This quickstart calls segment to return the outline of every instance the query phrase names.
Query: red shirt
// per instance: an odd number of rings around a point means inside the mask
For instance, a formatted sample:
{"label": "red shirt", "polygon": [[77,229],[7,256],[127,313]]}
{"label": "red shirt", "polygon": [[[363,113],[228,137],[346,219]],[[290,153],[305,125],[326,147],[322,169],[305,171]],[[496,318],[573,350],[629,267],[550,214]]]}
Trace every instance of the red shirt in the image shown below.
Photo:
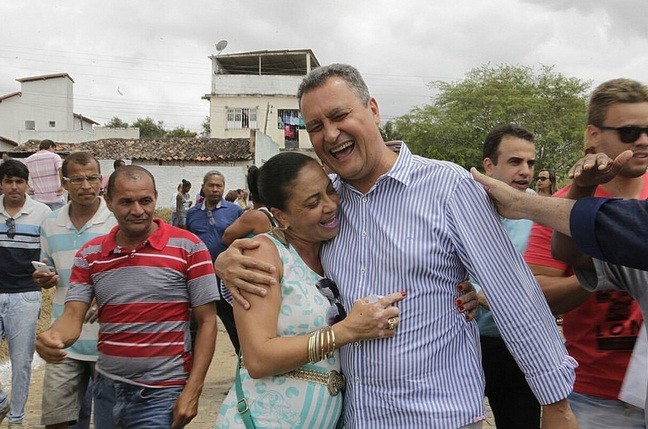
{"label": "red shirt", "polygon": [[[574,391],[583,394],[608,399],[617,399],[636,338],[643,320],[639,305],[626,292],[612,290],[595,293],[579,306],[563,315],[563,331],[568,352],[578,361]],[[570,266],[561,261],[553,259],[551,255],[551,243],[552,229],[538,224],[534,224],[524,256],[526,263],[557,269],[561,271],[564,277],[572,276],[573,272]],[[648,199],[648,174],[645,174],[643,188],[639,199]],[[599,186],[594,196],[601,197],[613,197]],[[570,187],[569,185],[554,194],[555,197],[565,197]]]}

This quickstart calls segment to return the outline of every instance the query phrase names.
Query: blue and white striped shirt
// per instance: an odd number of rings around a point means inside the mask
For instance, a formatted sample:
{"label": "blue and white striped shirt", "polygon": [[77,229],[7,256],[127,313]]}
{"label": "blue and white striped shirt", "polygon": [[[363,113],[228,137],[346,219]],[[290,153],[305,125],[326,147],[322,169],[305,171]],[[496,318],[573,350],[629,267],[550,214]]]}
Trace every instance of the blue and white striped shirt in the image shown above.
{"label": "blue and white striped shirt", "polygon": [[568,356],[546,302],[533,276],[507,236],[482,187],[462,168],[454,164],[415,156],[403,145],[395,165],[364,195],[339,179],[334,182],[340,197],[341,228],[337,238],[322,247],[322,260],[325,271],[340,287],[344,306],[350,308],[355,300],[371,294],[384,295],[403,290],[409,294],[399,305],[401,321],[394,338],[351,343],[341,349],[341,364],[348,381],[345,396],[345,419],[347,428],[421,427],[456,428],[484,419],[485,413],[483,405],[484,386],[477,326],[457,311],[454,303],[458,295],[456,285],[470,275],[479,281],[487,296],[501,332],[540,402],[546,404],[565,398],[572,389],[576,361]]}
{"label": "blue and white striped shirt", "polygon": [[[76,252],[90,239],[107,234],[118,223],[108,208],[103,198],[100,198],[100,205],[97,211],[89,221],[79,231],[73,224],[69,215],[70,203],[50,214],[42,223],[40,232],[41,252],[41,258],[48,259],[59,275],[60,279],[53,297],[52,323],[63,314],[65,301],[69,287],[69,280]],[[98,357],[97,342],[99,327],[99,323],[84,323],[79,339],[66,350],[69,357],[76,360],[91,361],[96,361]]]}

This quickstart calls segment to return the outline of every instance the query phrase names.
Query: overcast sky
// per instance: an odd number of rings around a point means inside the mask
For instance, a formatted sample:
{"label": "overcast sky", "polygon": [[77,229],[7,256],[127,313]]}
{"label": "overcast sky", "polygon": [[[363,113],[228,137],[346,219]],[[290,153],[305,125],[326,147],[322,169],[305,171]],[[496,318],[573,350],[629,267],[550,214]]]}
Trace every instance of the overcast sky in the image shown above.
{"label": "overcast sky", "polygon": [[222,39],[229,43],[223,54],[268,49],[312,49],[321,64],[343,62],[357,66],[380,105],[383,121],[405,114],[415,106],[428,103],[434,94],[426,85],[433,80],[460,81],[470,69],[489,63],[533,66],[552,65],[562,74],[592,81],[593,85],[621,76],[648,82],[648,1],[644,0],[442,0],[361,0],[289,1],[151,0],[123,1],[1,0],[0,5],[0,96],[21,90],[17,78],[66,71],[74,80],[74,111],[103,124],[116,116],[128,122],[147,116],[163,121],[168,130],[181,125],[198,132],[208,112],[208,102],[200,98],[210,91],[211,63],[207,56],[216,54],[215,44]]}

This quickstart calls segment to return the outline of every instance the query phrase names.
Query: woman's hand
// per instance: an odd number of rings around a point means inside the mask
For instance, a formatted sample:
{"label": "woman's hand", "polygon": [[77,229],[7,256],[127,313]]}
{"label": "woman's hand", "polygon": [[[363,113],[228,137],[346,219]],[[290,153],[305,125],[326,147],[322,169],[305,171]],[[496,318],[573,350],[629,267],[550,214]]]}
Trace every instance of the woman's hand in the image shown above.
{"label": "woman's hand", "polygon": [[378,338],[389,338],[395,335],[400,321],[399,317],[400,313],[400,309],[392,304],[402,301],[407,295],[406,291],[398,292],[382,297],[373,296],[362,298],[356,301],[350,312],[345,319],[334,325],[336,337],[336,344],[342,345],[361,340],[366,340]]}

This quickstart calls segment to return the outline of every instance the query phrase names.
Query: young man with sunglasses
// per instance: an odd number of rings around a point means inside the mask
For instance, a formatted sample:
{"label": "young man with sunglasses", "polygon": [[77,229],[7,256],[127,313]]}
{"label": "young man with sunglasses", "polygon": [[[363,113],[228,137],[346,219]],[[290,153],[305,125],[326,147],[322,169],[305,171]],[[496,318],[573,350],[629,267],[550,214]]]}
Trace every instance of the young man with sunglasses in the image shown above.
{"label": "young man with sunglasses", "polygon": [[[67,205],[49,215],[41,225],[41,260],[46,260],[48,264],[54,267],[55,272],[47,272],[34,271],[33,278],[42,289],[56,288],[53,298],[52,322],[63,313],[65,301],[70,284],[69,279],[74,262],[74,254],[89,240],[108,233],[117,223],[100,194],[102,179],[99,163],[89,152],[73,152],[62,163],[63,186],[68,193],[69,201]],[[68,355],[61,364],[46,363],[43,390],[41,422],[48,429],[64,429],[75,422],[76,429],[89,428],[92,395],[84,395],[95,373],[95,365],[98,357],[97,344],[99,326],[96,322],[98,315],[97,305],[92,305],[88,311],[79,340],[67,349]],[[105,398],[110,404],[114,404],[114,398]],[[104,418],[95,412],[95,417],[99,419]]]}
{"label": "young man with sunglasses", "polygon": [[38,261],[40,257],[40,225],[51,210],[46,205],[26,196],[29,176],[28,168],[18,160],[6,160],[0,167],[0,176],[2,192],[0,199],[0,337],[5,336],[7,340],[12,371],[10,400],[4,392],[0,391],[0,422],[8,415],[10,429],[22,427],[31,374],[31,365],[34,352],[34,342],[41,301],[40,287],[32,280],[33,267],[30,261]]}
{"label": "young man with sunglasses", "polygon": [[[582,288],[570,265],[553,258],[551,254],[551,228],[535,225],[524,257],[541,286],[554,314],[563,314],[563,330],[568,351],[579,362],[573,393],[569,396],[570,404],[582,429],[616,427],[645,428],[643,410],[631,407],[617,399],[638,332],[643,319],[639,305],[625,292],[619,291],[590,292]],[[611,181],[597,187],[595,196],[646,200],[648,196],[648,135],[639,128],[648,126],[648,88],[640,83],[627,79],[615,79],[602,84],[595,89],[591,97],[586,135],[586,153],[601,153],[613,159],[629,148],[634,154]],[[556,193],[555,197],[566,197],[571,189],[569,185]]]}
{"label": "young man with sunglasses", "polygon": [[[225,187],[225,176],[217,170],[211,170],[204,175],[202,189],[205,196],[203,202],[187,210],[186,217],[186,228],[200,238],[208,248],[213,262],[219,254],[223,252],[228,246],[222,243],[222,239],[225,229],[243,214],[243,209],[236,203],[229,202],[223,198]],[[224,288],[219,287],[221,299],[216,302],[217,313],[227,331],[236,353],[240,352],[240,347],[234,319],[232,307],[226,299],[228,294]]]}

